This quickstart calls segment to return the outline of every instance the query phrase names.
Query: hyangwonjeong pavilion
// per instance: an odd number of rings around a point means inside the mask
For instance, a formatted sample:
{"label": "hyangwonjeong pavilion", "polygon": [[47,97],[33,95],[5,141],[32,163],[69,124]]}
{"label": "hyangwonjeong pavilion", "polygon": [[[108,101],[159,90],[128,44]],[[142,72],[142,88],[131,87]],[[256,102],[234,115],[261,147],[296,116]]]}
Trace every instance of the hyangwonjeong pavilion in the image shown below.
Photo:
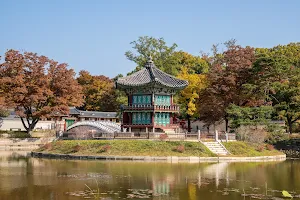
{"label": "hyangwonjeong pavilion", "polygon": [[116,88],[124,90],[128,97],[128,105],[122,107],[122,121],[121,128],[129,132],[157,132],[174,133],[179,128],[179,124],[174,123],[176,114],[179,113],[179,106],[173,103],[173,95],[179,90],[184,89],[188,84],[186,80],[181,80],[162,71],[155,66],[151,58],[151,56],[142,69],[128,76],[120,78],[116,81]]}

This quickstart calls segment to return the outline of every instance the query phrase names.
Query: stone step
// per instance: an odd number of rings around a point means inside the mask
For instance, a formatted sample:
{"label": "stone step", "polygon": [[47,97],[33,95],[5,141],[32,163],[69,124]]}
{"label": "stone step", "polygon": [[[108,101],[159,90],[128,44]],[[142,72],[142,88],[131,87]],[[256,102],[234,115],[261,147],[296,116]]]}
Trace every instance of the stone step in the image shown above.
{"label": "stone step", "polygon": [[227,155],[228,153],[228,152],[220,143],[216,142],[203,142],[204,145],[212,152],[218,155]]}

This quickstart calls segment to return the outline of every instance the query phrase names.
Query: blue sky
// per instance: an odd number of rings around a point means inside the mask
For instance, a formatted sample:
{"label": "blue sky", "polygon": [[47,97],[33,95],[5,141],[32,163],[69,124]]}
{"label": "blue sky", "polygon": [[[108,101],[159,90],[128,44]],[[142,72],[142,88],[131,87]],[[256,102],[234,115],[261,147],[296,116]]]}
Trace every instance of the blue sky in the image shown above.
{"label": "blue sky", "polygon": [[130,42],[136,40],[140,36],[163,37],[168,44],[177,43],[178,49],[197,55],[202,51],[208,52],[213,44],[220,43],[232,38],[237,39],[239,44],[257,47],[270,47],[280,44],[286,44],[290,42],[300,42],[300,0],[260,0],[242,1],[238,0],[202,1],[153,0],[149,1],[137,0],[121,0],[117,1],[111,0],[55,0],[47,1],[17,0],[11,1],[0,0],[0,56],[8,49],[12,49],[29,51],[44,55],[60,62],[67,62],[77,73],[81,70],[87,70],[96,75],[105,75],[111,77],[121,74],[125,74],[135,68],[135,64],[127,60],[123,53],[131,48]]}

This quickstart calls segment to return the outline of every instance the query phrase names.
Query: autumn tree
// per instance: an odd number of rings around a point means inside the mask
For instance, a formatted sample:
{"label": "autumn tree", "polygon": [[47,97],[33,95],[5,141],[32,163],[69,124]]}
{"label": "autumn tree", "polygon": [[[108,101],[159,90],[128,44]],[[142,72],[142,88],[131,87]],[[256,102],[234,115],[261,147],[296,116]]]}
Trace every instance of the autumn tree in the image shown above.
{"label": "autumn tree", "polygon": [[198,114],[196,105],[196,101],[199,97],[199,94],[202,89],[205,88],[206,84],[206,79],[204,74],[202,74],[188,73],[188,68],[184,66],[178,76],[178,78],[185,80],[187,80],[189,84],[188,85],[185,89],[181,90],[179,96],[178,101],[181,107],[182,114],[185,116],[188,122],[188,132],[191,132],[191,118]]}
{"label": "autumn tree", "polygon": [[68,65],[64,63],[61,64],[44,56],[40,56],[35,53],[27,52],[22,53],[14,50],[8,50],[5,55],[5,61],[0,66],[0,88],[1,94],[0,96],[4,98],[4,104],[9,107],[14,107],[16,112],[20,117],[24,127],[29,134],[41,118],[47,118],[54,112],[58,112],[67,114],[69,110],[68,106],[79,106],[82,102],[82,97],[81,88],[74,77],[76,73],[71,69],[66,68]]}
{"label": "autumn tree", "polygon": [[229,119],[226,110],[230,104],[234,104],[240,106],[244,106],[252,104],[256,104],[257,98],[251,94],[245,89],[251,78],[252,72],[252,66],[255,59],[255,53],[253,48],[249,47],[242,47],[233,43],[227,43],[227,50],[220,54],[216,54],[213,59],[211,69],[207,76],[208,83],[208,87],[201,93],[201,97],[198,102],[200,110],[200,115],[202,118],[206,118],[207,122],[214,123],[224,119],[226,123],[226,132],[228,129],[228,125]]}
{"label": "autumn tree", "polygon": [[260,48],[256,49],[256,54],[257,60],[254,65],[254,69],[260,81],[259,87],[263,88],[267,97],[271,102],[276,111],[278,118],[285,120],[288,128],[288,132],[292,133],[293,129],[293,125],[300,119],[300,43],[291,43],[287,45],[279,45],[275,47],[268,49],[264,48]]}
{"label": "autumn tree", "polygon": [[105,111],[118,111],[121,104],[123,100],[121,95],[119,91],[114,88],[114,80],[102,75],[98,76],[91,75],[89,72],[85,71],[81,71],[79,72],[79,76],[77,79],[78,83],[83,87],[84,97],[85,102],[81,108],[82,109],[86,110]]}
{"label": "autumn tree", "polygon": [[174,66],[176,69],[178,74],[179,73],[180,73],[183,68],[186,68],[188,73],[191,74],[205,74],[209,71],[210,67],[209,59],[204,59],[204,58],[200,56],[196,56],[183,51],[175,51],[173,55],[175,62]]}

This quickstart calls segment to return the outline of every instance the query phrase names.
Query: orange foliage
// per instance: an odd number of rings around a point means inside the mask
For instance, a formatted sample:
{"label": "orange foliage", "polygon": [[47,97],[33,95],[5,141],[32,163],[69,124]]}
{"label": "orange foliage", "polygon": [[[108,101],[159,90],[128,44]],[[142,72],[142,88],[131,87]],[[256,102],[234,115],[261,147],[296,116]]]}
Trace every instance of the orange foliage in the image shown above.
{"label": "orange foliage", "polygon": [[5,59],[4,63],[0,64],[0,88],[1,96],[4,100],[4,104],[9,107],[14,107],[20,117],[25,128],[29,132],[32,130],[41,117],[49,117],[53,112],[68,113],[68,106],[78,106],[82,104],[82,98],[81,87],[74,78],[75,74],[74,69],[67,69],[68,65],[64,63],[60,64],[44,56],[40,56],[35,53],[27,52],[21,53],[18,51],[10,50],[5,53]]}

